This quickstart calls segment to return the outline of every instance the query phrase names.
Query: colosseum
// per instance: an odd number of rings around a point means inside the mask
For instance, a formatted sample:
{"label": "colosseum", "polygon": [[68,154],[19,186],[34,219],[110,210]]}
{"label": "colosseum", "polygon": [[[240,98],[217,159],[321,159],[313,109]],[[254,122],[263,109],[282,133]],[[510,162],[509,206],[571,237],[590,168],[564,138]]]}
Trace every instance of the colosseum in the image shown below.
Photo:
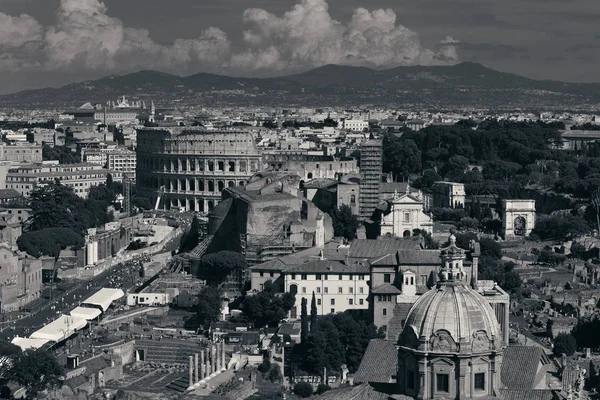
{"label": "colosseum", "polygon": [[221,200],[221,192],[225,187],[244,186],[253,174],[259,171],[261,157],[251,133],[240,131],[208,131],[181,127],[175,128],[144,128],[137,131],[137,154],[136,177],[137,193],[141,196],[149,198],[154,205],[159,194],[162,194],[158,209],[168,210],[175,209],[198,212],[208,212]]}

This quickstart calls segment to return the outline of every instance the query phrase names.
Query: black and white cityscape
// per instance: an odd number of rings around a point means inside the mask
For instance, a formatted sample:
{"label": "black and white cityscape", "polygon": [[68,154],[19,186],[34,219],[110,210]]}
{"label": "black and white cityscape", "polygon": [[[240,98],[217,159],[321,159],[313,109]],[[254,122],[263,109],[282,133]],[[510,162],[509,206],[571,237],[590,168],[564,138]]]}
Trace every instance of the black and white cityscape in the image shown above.
{"label": "black and white cityscape", "polygon": [[337,0],[171,0],[0,0],[0,399],[95,400],[302,400],[587,400],[600,399],[600,71],[599,6],[592,0],[558,1],[376,0],[366,3]]}

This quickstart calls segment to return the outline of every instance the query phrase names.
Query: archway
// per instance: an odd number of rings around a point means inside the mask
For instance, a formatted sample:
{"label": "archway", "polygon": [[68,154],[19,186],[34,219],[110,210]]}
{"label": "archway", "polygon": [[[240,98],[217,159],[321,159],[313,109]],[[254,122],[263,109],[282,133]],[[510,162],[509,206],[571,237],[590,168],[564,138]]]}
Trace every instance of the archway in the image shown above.
{"label": "archway", "polygon": [[313,179],[313,175],[312,172],[310,173],[308,173],[307,178],[309,179]]}
{"label": "archway", "polygon": [[517,216],[514,221],[514,235],[519,236],[525,236],[526,232],[526,219],[522,216]]}
{"label": "archway", "polygon": [[403,233],[403,237],[411,237],[411,235],[412,235],[410,230],[405,230]]}
{"label": "archway", "polygon": [[292,286],[291,284],[289,290],[291,294],[296,295],[298,291],[298,286],[296,284],[292,284]]}

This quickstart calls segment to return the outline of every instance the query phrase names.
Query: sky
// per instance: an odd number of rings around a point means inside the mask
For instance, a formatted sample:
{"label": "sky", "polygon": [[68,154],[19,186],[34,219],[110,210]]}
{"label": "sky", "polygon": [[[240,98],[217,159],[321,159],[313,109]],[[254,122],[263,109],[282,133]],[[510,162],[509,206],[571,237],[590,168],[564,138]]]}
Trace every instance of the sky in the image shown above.
{"label": "sky", "polygon": [[210,72],[237,76],[278,76],[300,72],[326,64],[356,65],[381,69],[404,65],[450,65],[463,61],[477,62],[497,70],[514,73],[536,79],[549,79],[573,82],[600,82],[600,8],[594,0],[0,0],[0,94],[41,87],[56,87],[73,82],[149,69],[185,75],[201,72]]}

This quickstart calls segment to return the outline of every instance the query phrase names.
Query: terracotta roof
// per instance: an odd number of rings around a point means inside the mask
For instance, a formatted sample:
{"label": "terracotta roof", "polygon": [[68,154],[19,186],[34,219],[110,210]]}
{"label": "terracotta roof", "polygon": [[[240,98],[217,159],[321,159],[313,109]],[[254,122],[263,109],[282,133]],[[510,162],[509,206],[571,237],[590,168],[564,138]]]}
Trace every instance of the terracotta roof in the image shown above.
{"label": "terracotta roof", "polygon": [[504,351],[501,373],[501,382],[508,389],[533,389],[536,385],[536,379],[540,363],[543,356],[543,352],[540,348],[532,346],[508,346]]}
{"label": "terracotta roof", "polygon": [[397,363],[398,359],[396,346],[396,342],[392,340],[373,339],[369,343],[359,367],[354,377],[355,382],[360,383],[391,383],[395,382],[395,376],[397,372]]}
{"label": "terracotta roof", "polygon": [[500,399],[505,400],[554,400],[554,394],[552,390],[530,390],[500,389]]}
{"label": "terracotta roof", "polygon": [[441,264],[440,251],[436,249],[437,250],[421,249],[399,249],[397,253],[400,265],[414,264],[427,265],[436,265],[436,266]]}
{"label": "terracotta roof", "polygon": [[393,315],[388,324],[387,329],[387,339],[396,342],[398,340],[403,328],[403,323],[406,319],[411,307],[412,307],[412,303],[399,303],[394,306]]}
{"label": "terracotta roof", "polygon": [[390,254],[394,254],[401,249],[417,249],[420,245],[420,238],[409,238],[405,239],[397,238],[387,238],[378,240],[366,239],[356,239],[351,243],[349,257],[352,258],[364,258],[369,259],[382,257]]}
{"label": "terracotta roof", "polygon": [[379,285],[371,290],[372,295],[373,294],[401,294],[402,292],[395,286],[390,283],[386,283]]}
{"label": "terracotta roof", "polygon": [[398,265],[398,261],[396,257],[396,254],[388,254],[371,261],[370,262],[371,267],[372,266],[394,266]]}
{"label": "terracotta roof", "polygon": [[401,400],[409,400],[410,398],[405,396],[397,397],[400,395],[391,395],[383,391],[379,391],[369,384],[365,383],[360,385],[343,387],[328,391],[318,397],[319,400],[390,400],[394,399]]}
{"label": "terracotta roof", "polygon": [[273,259],[257,265],[250,267],[250,270],[257,271],[281,271],[288,267],[289,266],[279,259]]}
{"label": "terracotta roof", "polygon": [[339,261],[325,260],[310,260],[310,261],[288,268],[283,272],[288,273],[370,273],[370,268],[368,263],[351,263],[348,265]]}

